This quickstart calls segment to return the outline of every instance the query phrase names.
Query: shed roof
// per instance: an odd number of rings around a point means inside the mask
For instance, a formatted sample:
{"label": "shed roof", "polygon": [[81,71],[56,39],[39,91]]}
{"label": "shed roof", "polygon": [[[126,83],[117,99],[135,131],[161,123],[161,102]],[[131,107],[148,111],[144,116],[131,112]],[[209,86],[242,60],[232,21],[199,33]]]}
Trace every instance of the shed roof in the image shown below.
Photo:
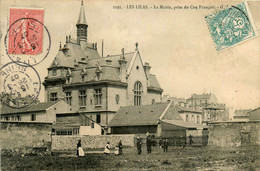
{"label": "shed roof", "polygon": [[34,112],[45,111],[45,110],[59,102],[60,101],[55,101],[57,102],[46,102],[34,104],[30,106],[22,108],[19,109],[10,107],[6,105],[3,105],[3,106],[0,112],[2,114],[0,115],[11,114],[18,114],[30,112]]}
{"label": "shed roof", "polygon": [[121,107],[117,112],[115,116],[109,124],[109,126],[113,127],[118,126],[131,126],[152,125],[157,125],[160,118],[160,117],[169,119],[181,119],[178,112],[174,106],[170,103],[159,103],[150,105],[133,106]]}
{"label": "shed roof", "polygon": [[206,125],[194,123],[193,122],[189,122],[177,120],[163,120],[161,121],[167,123],[182,127],[187,128],[208,128]]}
{"label": "shed roof", "polygon": [[260,107],[259,107],[255,109],[250,111],[249,113],[248,111],[249,117],[250,122],[252,120],[260,120]]}

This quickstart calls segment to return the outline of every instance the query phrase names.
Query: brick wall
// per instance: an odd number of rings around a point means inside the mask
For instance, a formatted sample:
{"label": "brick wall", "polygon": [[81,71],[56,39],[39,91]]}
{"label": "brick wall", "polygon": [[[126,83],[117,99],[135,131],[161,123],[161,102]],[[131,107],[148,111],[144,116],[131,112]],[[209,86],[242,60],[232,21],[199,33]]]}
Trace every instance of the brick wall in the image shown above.
{"label": "brick wall", "polygon": [[208,145],[217,146],[231,146],[229,147],[236,146],[247,145],[251,144],[256,145],[260,145],[260,121],[245,121],[243,122],[213,122],[208,124],[209,130],[209,136]]}
{"label": "brick wall", "polygon": [[96,135],[94,136],[52,136],[52,150],[76,150],[78,140],[81,140],[82,148],[86,149],[87,148],[104,148],[106,144],[109,140],[110,143],[110,146],[113,148],[118,144],[119,140],[123,140],[122,141],[123,146],[134,146],[134,139],[135,135]]}
{"label": "brick wall", "polygon": [[38,148],[42,148],[49,149],[50,151],[51,145],[51,137],[52,123],[29,122],[8,122],[2,121],[4,122],[0,122],[1,128],[0,132],[1,136],[0,142],[1,146],[1,151],[8,151],[18,153],[27,153],[33,149]]}

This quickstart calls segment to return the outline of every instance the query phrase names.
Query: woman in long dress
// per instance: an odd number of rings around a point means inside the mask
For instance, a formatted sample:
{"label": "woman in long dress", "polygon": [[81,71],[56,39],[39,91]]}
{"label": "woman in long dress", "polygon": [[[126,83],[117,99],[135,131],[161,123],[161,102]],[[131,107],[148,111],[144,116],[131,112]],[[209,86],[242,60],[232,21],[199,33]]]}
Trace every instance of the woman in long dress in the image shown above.
{"label": "woman in long dress", "polygon": [[119,155],[122,155],[123,153],[122,147],[123,149],[122,141],[120,140],[118,144],[119,151]]}
{"label": "woman in long dress", "polygon": [[110,154],[110,143],[108,141],[107,143],[104,150],[104,154]]}
{"label": "woman in long dress", "polygon": [[83,149],[81,146],[81,140],[79,140],[77,144],[77,155],[78,157],[82,157],[85,156]]}

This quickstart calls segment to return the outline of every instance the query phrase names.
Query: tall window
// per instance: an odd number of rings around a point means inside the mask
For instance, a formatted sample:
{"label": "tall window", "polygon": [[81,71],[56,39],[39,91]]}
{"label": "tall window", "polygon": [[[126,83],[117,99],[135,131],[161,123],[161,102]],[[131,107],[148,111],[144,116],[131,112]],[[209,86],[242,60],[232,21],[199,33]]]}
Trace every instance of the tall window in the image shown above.
{"label": "tall window", "polygon": [[96,117],[96,122],[99,123],[101,122],[101,118],[100,114],[97,114]]}
{"label": "tall window", "polygon": [[79,90],[79,106],[86,106],[86,90]]}
{"label": "tall window", "polygon": [[141,101],[142,89],[142,84],[141,83],[137,81],[134,86],[134,105],[136,106],[141,105]]}
{"label": "tall window", "polygon": [[55,93],[50,93],[50,101],[57,101],[58,99],[56,91]]}
{"label": "tall window", "polygon": [[102,95],[102,91],[101,88],[99,89],[95,89],[94,95],[95,101],[95,105],[101,105],[102,103],[102,98],[101,100]]}
{"label": "tall window", "polygon": [[36,116],[37,115],[33,114],[31,116],[31,121],[36,121]]}
{"label": "tall window", "polygon": [[21,121],[21,119],[20,115],[17,115],[16,118],[17,121]]}
{"label": "tall window", "polygon": [[186,121],[189,122],[189,115],[186,115]]}
{"label": "tall window", "polygon": [[194,122],[194,118],[195,119],[193,114],[191,120],[193,122]]}
{"label": "tall window", "polygon": [[197,123],[200,124],[200,118],[201,117],[197,116]]}
{"label": "tall window", "polygon": [[71,92],[65,92],[65,98],[66,102],[70,105],[72,104],[72,99]]}

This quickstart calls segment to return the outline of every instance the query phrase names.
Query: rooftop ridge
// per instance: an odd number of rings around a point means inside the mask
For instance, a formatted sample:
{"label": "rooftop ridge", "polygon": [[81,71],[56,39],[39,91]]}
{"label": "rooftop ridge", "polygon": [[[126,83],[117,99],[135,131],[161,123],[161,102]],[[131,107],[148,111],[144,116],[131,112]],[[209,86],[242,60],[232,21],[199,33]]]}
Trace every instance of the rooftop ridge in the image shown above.
{"label": "rooftop ridge", "polygon": [[131,105],[127,106],[120,106],[120,108],[127,107],[140,107],[145,106],[156,105],[163,104],[167,104],[170,102],[160,102],[153,104],[149,104],[136,106]]}

